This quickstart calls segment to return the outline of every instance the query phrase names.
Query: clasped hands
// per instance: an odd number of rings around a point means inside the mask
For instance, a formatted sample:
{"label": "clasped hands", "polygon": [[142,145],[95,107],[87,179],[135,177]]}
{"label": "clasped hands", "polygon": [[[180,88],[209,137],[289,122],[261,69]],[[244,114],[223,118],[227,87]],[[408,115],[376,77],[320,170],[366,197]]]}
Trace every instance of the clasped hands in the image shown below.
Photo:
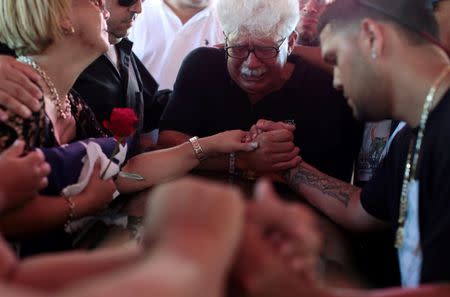
{"label": "clasped hands", "polygon": [[243,141],[246,142],[257,142],[259,145],[258,149],[252,152],[242,153],[244,165],[243,167],[253,171],[259,175],[287,170],[296,166],[302,161],[299,155],[300,149],[294,145],[294,136],[295,126],[284,122],[277,122],[261,119],[253,125]]}

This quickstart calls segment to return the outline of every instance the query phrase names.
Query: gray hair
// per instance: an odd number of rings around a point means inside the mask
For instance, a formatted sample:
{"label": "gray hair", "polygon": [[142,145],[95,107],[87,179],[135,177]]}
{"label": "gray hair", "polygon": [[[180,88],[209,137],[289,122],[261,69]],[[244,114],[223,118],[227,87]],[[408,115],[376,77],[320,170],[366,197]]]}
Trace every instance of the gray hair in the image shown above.
{"label": "gray hair", "polygon": [[218,16],[225,34],[230,38],[234,38],[239,35],[246,34],[259,38],[271,37],[275,36],[280,38],[288,36],[294,31],[299,20],[299,4],[298,0],[217,0],[216,7]]}

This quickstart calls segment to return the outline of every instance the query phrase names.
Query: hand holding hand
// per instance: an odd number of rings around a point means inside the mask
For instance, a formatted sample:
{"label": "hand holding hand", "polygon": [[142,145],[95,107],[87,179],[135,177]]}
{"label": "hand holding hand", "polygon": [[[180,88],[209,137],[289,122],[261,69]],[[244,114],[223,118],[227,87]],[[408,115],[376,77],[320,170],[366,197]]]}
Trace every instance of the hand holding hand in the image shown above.
{"label": "hand holding hand", "polygon": [[250,142],[244,142],[247,132],[240,130],[231,130],[213,135],[208,137],[200,138],[199,141],[204,151],[207,156],[213,156],[216,154],[225,154],[233,152],[250,152],[255,150],[259,147],[258,142],[254,141]]}
{"label": "hand holding hand", "polygon": [[286,170],[296,166],[301,162],[301,158],[299,155],[300,149],[294,145],[293,140],[294,137],[292,131],[285,129],[278,129],[258,134],[254,140],[259,143],[259,149],[253,152],[240,154],[240,157],[246,165],[245,167],[258,173],[263,173]]}
{"label": "hand holding hand", "polygon": [[[27,118],[31,116],[32,111],[37,112],[41,106],[40,99],[42,96],[42,92],[36,84],[41,80],[40,76],[29,66],[17,61],[12,57],[0,55],[0,105],[4,106],[9,111],[22,117]],[[0,120],[5,121],[8,119],[8,113],[0,109]]]}
{"label": "hand holding hand", "polygon": [[260,120],[259,119],[250,129],[245,139],[246,142],[250,142],[254,140],[258,135],[264,133],[262,132],[267,132],[276,130],[280,130],[285,129],[293,133],[294,132],[296,127],[293,125],[288,123],[282,122],[274,122],[269,120],[261,119]]}

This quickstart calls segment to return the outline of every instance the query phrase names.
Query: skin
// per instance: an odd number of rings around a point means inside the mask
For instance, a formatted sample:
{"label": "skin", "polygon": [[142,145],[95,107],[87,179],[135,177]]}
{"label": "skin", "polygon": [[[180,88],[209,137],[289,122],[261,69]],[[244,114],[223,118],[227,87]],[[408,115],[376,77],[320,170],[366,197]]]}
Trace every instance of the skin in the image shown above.
{"label": "skin", "polygon": [[440,35],[441,42],[442,42],[448,53],[450,50],[450,0],[442,0],[440,1],[439,1],[436,8],[435,9],[434,13],[437,21],[439,25]]}
{"label": "skin", "polygon": [[299,35],[297,42],[298,44],[308,46],[318,46],[319,42],[319,34],[317,30],[318,21],[326,6],[326,0],[299,0],[300,15],[300,19],[296,29]]}
{"label": "skin", "polygon": [[[275,58],[269,59],[258,59],[253,52],[245,59],[228,58],[227,63],[228,71],[231,77],[237,84],[241,88],[248,93],[250,101],[254,103],[268,94],[282,87],[292,74],[294,66],[287,62],[288,55],[292,52],[296,38],[296,33],[291,33],[279,48],[279,53]],[[251,48],[255,46],[266,47],[278,47],[279,43],[284,37],[280,38],[276,37],[268,38],[256,38],[249,36],[239,36],[234,39],[228,40],[227,46],[247,46]]]}
{"label": "skin", "polygon": [[164,0],[164,3],[169,6],[172,10],[178,17],[183,25],[196,14],[206,8],[210,4],[211,0]]}
{"label": "skin", "polygon": [[[143,232],[145,240],[142,246],[131,246],[97,250],[92,252],[72,252],[32,257],[22,261],[15,257],[0,237],[0,295],[9,297],[38,296],[80,296],[84,297],[117,296],[148,296],[148,292],[157,292],[158,297],[223,296],[226,276],[241,236],[244,214],[243,195],[238,191],[230,187],[194,179],[184,179],[173,183],[160,186],[152,193],[148,210],[148,215]],[[66,273],[69,266],[71,273]]]}
{"label": "skin", "polygon": [[[372,68],[371,60],[364,56],[358,49],[353,46],[354,43],[362,42],[354,33],[352,29],[342,30],[335,34],[329,25],[321,32],[321,39],[324,43],[321,46],[323,59],[329,64],[333,66],[333,87],[339,90],[342,90],[348,104],[352,109],[354,117],[361,120],[361,119],[372,121],[384,119],[389,112],[389,102],[380,102],[379,98],[385,98],[380,90],[384,90],[383,85],[376,89],[367,87],[361,82],[368,81],[377,81],[383,83],[379,78]],[[346,43],[339,42],[344,39]]]}
{"label": "skin", "polygon": [[24,156],[24,141],[17,141],[8,149],[3,152],[0,156],[0,172],[8,172],[8,174],[4,174],[0,182],[0,208],[4,210],[12,209],[21,205],[29,199],[37,195],[38,191],[45,187],[48,183],[47,176],[50,172],[50,166],[45,161],[43,154],[39,151],[31,152]]}
{"label": "skin", "polygon": [[132,26],[138,14],[142,13],[142,5],[145,0],[137,0],[136,3],[131,6],[127,7],[120,6],[118,3],[118,0],[105,0],[105,8],[110,12],[110,16],[107,22],[109,37],[109,42],[112,44],[116,44],[120,42],[123,38],[127,37]]}

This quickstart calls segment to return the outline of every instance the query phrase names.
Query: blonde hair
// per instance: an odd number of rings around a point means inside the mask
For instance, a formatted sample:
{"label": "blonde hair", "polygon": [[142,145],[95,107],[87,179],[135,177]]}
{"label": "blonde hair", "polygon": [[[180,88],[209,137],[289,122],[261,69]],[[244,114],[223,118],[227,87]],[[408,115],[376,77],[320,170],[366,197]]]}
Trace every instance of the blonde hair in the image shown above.
{"label": "blonde hair", "polygon": [[0,41],[15,51],[19,55],[29,55],[40,54],[62,34],[61,21],[69,17],[71,5],[70,0],[0,0]]}
{"label": "blonde hair", "polygon": [[258,38],[273,37],[282,38],[288,36],[294,31],[299,20],[299,4],[298,0],[219,0],[216,5],[217,13],[225,34],[230,38],[234,38],[240,35],[250,35]]}

